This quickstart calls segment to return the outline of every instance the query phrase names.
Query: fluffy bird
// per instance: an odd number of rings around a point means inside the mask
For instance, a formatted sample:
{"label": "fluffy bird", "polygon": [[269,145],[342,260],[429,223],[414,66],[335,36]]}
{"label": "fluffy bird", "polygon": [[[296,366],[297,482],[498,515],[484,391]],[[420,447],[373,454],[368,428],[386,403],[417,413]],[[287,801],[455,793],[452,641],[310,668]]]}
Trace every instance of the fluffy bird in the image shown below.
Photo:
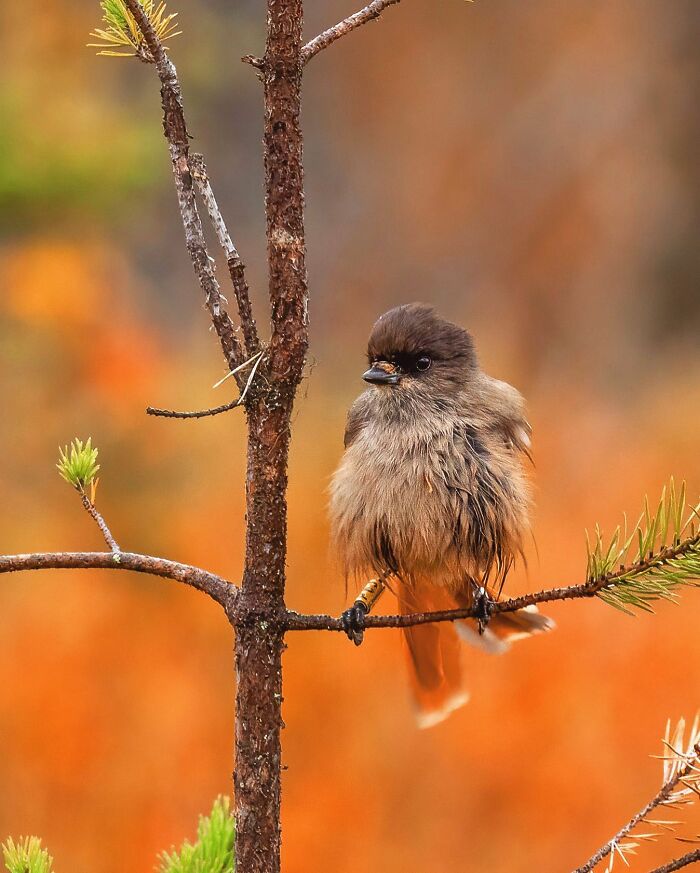
{"label": "fluffy bird", "polygon": [[[530,432],[521,395],[510,385],[486,375],[479,367],[470,332],[442,318],[430,306],[414,303],[391,309],[374,324],[368,343],[369,368],[362,376],[369,386],[350,407],[345,433],[345,452],[331,482],[330,514],[332,538],[348,578],[365,579],[373,575],[395,591],[401,613],[468,607],[497,597],[523,543],[529,524],[530,489],[521,462],[529,454]],[[553,628],[553,623],[533,607],[494,615],[485,627],[469,621],[420,625],[404,629],[419,725],[427,727],[437,723],[466,701],[460,661],[459,636],[492,652],[503,652],[511,641]],[[343,616],[349,636],[359,644],[367,605],[361,597]]]}

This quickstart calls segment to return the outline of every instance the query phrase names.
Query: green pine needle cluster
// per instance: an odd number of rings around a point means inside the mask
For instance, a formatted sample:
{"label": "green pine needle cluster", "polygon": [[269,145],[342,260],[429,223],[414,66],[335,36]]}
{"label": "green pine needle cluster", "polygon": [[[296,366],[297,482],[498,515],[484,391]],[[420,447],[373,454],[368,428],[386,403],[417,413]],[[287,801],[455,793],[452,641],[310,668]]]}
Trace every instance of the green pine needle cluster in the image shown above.
{"label": "green pine needle cluster", "polygon": [[235,837],[234,822],[230,809],[230,800],[225,797],[218,797],[215,801],[210,815],[200,817],[196,841],[193,845],[186,840],[179,850],[161,854],[159,873],[234,873],[235,866],[234,853],[234,843]]}
{"label": "green pine needle cluster", "polygon": [[600,589],[595,593],[606,603],[628,614],[633,614],[634,608],[653,613],[652,602],[660,600],[677,601],[679,587],[684,586],[700,586],[700,502],[695,505],[687,504],[685,482],[678,491],[673,480],[664,489],[655,511],[651,510],[647,498],[643,512],[634,528],[629,533],[626,518],[624,525],[618,527],[608,542],[597,525],[592,538],[587,535],[588,562],[587,567],[587,580],[591,587]]}
{"label": "green pine needle cluster", "polygon": [[[235,867],[234,845],[235,837],[234,821],[230,808],[230,800],[226,797],[219,797],[215,800],[210,816],[200,816],[196,843],[185,841],[179,851],[164,852],[160,857],[159,873],[234,873]],[[11,837],[1,846],[7,873],[53,873],[53,860],[46,849],[42,848],[41,839],[33,836],[21,838],[16,844]]]}
{"label": "green pine needle cluster", "polygon": [[[138,57],[145,62],[152,62],[152,57],[134,17],[123,0],[101,0],[100,5],[102,9],[104,27],[96,29],[89,35],[100,41],[87,46],[99,48],[98,55],[118,57]],[[163,42],[180,34],[175,21],[178,13],[167,13],[166,2],[153,0],[139,0],[159,40]]]}
{"label": "green pine needle cluster", "polygon": [[69,447],[59,448],[59,461],[56,466],[62,478],[78,490],[85,490],[86,487],[91,486],[100,467],[97,463],[98,449],[92,446],[91,437],[84,443],[77,438],[72,441]]}
{"label": "green pine needle cluster", "polygon": [[22,838],[16,843],[9,837],[2,848],[6,870],[10,873],[52,873],[53,860],[46,849],[42,848],[41,839],[34,836]]}

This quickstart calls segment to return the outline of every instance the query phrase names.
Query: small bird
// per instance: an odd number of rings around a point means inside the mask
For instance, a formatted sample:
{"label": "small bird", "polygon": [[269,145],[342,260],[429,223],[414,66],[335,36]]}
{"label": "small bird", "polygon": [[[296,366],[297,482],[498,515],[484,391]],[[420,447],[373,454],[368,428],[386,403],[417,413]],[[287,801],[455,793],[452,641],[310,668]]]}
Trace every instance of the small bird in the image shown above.
{"label": "small bird", "polygon": [[[523,538],[529,528],[530,488],[522,467],[523,456],[529,457],[531,429],[525,417],[523,399],[516,389],[485,374],[479,367],[470,332],[440,317],[431,306],[413,302],[390,310],[376,321],[368,342],[369,369],[362,376],[369,386],[350,407],[345,432],[345,451],[330,487],[331,535],[347,578],[379,577],[373,590],[394,589],[401,614],[484,605],[483,620],[425,624],[404,629],[419,726],[433,726],[468,700],[462,681],[459,636],[491,652],[503,652],[511,641],[553,628],[553,622],[531,606],[511,613],[497,613],[489,620],[488,604],[499,595],[508,572],[523,549]],[[358,645],[362,638],[362,623],[372,598],[361,597],[342,615],[348,634]]]}

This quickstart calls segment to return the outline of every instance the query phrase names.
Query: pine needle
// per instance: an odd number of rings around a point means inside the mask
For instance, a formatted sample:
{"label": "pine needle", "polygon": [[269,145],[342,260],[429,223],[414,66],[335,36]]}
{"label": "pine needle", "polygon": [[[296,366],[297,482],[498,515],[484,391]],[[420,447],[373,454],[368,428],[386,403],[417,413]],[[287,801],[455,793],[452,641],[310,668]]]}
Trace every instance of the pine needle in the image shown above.
{"label": "pine needle", "polygon": [[[98,41],[87,46],[99,48],[98,55],[117,57],[138,57],[149,64],[153,60],[135,19],[123,0],[100,0],[103,16],[104,28],[96,28],[90,35]],[[149,19],[160,41],[164,42],[180,34],[175,21],[178,13],[167,13],[165,0],[141,0],[144,11]]]}
{"label": "pine needle", "polygon": [[83,491],[87,487],[96,488],[95,477],[101,466],[97,463],[98,449],[92,446],[91,436],[84,442],[77,438],[69,445],[59,449],[59,461],[56,466],[62,478],[79,491]]}
{"label": "pine needle", "polygon": [[235,838],[234,821],[231,814],[229,798],[219,797],[214,803],[210,816],[200,816],[196,843],[185,841],[179,851],[173,850],[169,853],[164,852],[160,857],[159,873],[233,873],[235,867],[234,846]]}
{"label": "pine needle", "polygon": [[53,860],[46,849],[42,848],[41,839],[33,836],[21,838],[16,844],[11,837],[2,846],[4,862],[9,873],[52,873]]}
{"label": "pine needle", "polygon": [[596,525],[592,537],[586,532],[587,548],[587,583],[597,589],[596,594],[606,603],[630,615],[636,610],[653,612],[652,602],[664,600],[677,602],[680,587],[687,586],[697,587],[700,583],[700,501],[695,505],[687,505],[685,482],[678,491],[672,478],[653,512],[646,497],[642,515],[629,533],[626,520],[615,531],[609,541],[605,539],[600,527]]}

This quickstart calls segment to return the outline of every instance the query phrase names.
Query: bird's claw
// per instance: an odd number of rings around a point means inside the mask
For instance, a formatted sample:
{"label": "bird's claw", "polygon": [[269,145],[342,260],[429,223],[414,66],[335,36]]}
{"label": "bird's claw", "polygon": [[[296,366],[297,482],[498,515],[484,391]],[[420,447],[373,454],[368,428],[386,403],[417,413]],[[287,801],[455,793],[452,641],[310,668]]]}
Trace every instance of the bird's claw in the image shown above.
{"label": "bird's claw", "polygon": [[360,646],[363,642],[364,630],[364,622],[367,611],[364,604],[356,602],[353,606],[346,610],[341,615],[341,620],[345,632],[348,637],[356,646]]}
{"label": "bird's claw", "polygon": [[493,614],[494,608],[494,602],[490,597],[485,587],[480,587],[477,592],[474,603],[475,617],[477,619],[479,635],[482,635],[485,631]]}

